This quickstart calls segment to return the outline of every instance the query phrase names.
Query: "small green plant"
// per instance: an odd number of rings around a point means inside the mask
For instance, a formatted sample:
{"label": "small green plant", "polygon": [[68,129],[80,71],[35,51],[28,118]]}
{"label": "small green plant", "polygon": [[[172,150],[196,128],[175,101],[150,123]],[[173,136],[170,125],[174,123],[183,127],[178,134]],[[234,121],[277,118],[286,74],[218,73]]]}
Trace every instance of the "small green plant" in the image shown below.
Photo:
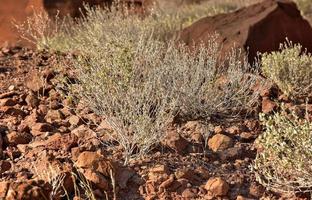
{"label": "small green plant", "polygon": [[280,88],[283,93],[293,99],[305,98],[309,96],[312,92],[312,58],[311,54],[305,52],[305,51],[300,44],[293,44],[289,42],[285,44],[280,46],[280,52],[265,53],[262,57],[262,69],[265,76],[270,79]]}
{"label": "small green plant", "polygon": [[276,113],[272,116],[266,116],[261,113],[260,118],[264,126],[265,131],[256,141],[256,143],[259,148],[256,158],[252,167],[258,181],[268,189],[270,190],[282,192],[312,192],[312,123],[306,119],[301,119],[293,113],[287,114],[284,109],[281,113]]}

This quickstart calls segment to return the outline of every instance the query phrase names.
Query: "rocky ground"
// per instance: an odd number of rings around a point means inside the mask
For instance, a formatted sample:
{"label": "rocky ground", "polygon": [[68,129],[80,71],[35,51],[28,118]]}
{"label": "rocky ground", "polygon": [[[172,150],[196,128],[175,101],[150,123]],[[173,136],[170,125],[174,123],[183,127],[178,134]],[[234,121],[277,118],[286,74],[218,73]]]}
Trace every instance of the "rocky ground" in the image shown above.
{"label": "rocky ground", "polygon": [[[257,116],[258,112],[270,113],[278,108],[278,102],[283,102],[287,108],[294,110],[300,115],[304,115],[305,108],[308,112],[307,117],[312,119],[312,100],[307,104],[303,101],[295,105],[272,86],[265,88],[255,88],[261,92],[259,104],[254,115],[237,117],[232,119],[223,119],[217,118],[209,122],[191,121],[176,124],[168,131],[165,139],[151,152],[143,158],[130,161],[127,165],[123,165],[121,149],[110,148],[117,143],[112,141],[109,136],[113,131],[108,125],[103,117],[96,115],[81,102],[77,103],[65,97],[66,90],[62,86],[63,81],[69,79],[75,81],[72,71],[67,60],[70,54],[55,54],[18,47],[0,49],[0,199],[12,200],[79,199],[118,199],[122,200],[159,199],[208,199],[227,199],[240,200],[263,199],[311,199],[309,195],[293,196],[269,192],[257,183],[250,167],[256,155],[257,149],[254,141],[263,131]],[[284,11],[275,6],[276,10],[283,15]],[[219,31],[229,34],[232,32]]]}
{"label": "rocky ground", "polygon": [[[110,129],[103,118],[94,114],[80,102],[77,106],[64,98],[58,87],[62,76],[71,77],[71,72],[64,66],[60,66],[58,61],[60,57],[65,60],[67,55],[56,55],[17,47],[8,49],[4,48],[0,52],[0,194],[0,199],[14,200],[19,199],[30,199],[34,200],[49,199],[84,199],[91,192],[86,192],[87,179],[92,190],[97,199],[114,199],[114,194],[120,199],[233,199],[241,200],[246,199],[273,199],[281,196],[267,192],[257,183],[249,167],[255,157],[256,149],[253,143],[262,130],[258,120],[252,117],[228,121],[219,121],[208,123],[192,121],[177,125],[169,131],[165,140],[152,152],[144,158],[130,162],[127,166],[123,166],[120,152],[112,152],[108,146]],[[262,89],[260,102],[262,111],[269,112],[276,108],[276,104],[271,99],[279,99],[288,103],[286,99],[271,88]],[[300,107],[287,104],[295,109]],[[312,104],[307,107],[312,110]]]}

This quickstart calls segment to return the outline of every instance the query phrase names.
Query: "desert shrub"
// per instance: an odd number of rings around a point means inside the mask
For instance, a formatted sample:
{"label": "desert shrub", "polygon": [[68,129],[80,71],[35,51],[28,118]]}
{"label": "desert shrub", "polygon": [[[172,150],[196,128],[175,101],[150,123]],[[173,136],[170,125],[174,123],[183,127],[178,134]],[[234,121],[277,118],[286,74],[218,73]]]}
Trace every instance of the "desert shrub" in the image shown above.
{"label": "desert shrub", "polygon": [[305,52],[305,51],[300,44],[295,44],[295,45],[290,42],[286,44],[280,46],[280,52],[276,52],[268,53],[264,54],[262,58],[262,69],[265,76],[270,79],[280,88],[283,93],[293,99],[296,99],[308,97],[312,90],[312,58],[311,54]]}
{"label": "desert shrub", "polygon": [[121,40],[117,36],[108,43],[93,45],[94,51],[90,54],[80,56],[73,60],[78,76],[79,84],[73,86],[71,90],[73,95],[84,101],[98,114],[104,116],[116,132],[112,136],[123,148],[126,163],[129,158],[146,154],[150,150],[163,138],[167,127],[172,121],[175,116],[194,118],[208,118],[214,114],[221,113],[228,115],[230,110],[235,110],[236,115],[238,110],[252,107],[257,98],[257,94],[251,93],[250,89],[257,79],[257,75],[247,74],[248,62],[242,62],[234,53],[229,56],[226,69],[221,62],[218,62],[218,55],[219,45],[213,37],[208,47],[201,47],[195,52],[190,52],[185,46],[180,46],[173,42],[165,43],[156,40],[142,32],[134,43],[130,38]]}
{"label": "desert shrub", "polygon": [[312,186],[312,174],[311,176],[312,168],[312,124],[311,122],[300,118],[293,113],[287,115],[284,109],[284,112],[276,113],[272,116],[267,116],[261,115],[260,118],[264,126],[265,131],[256,141],[257,146],[259,146],[259,151],[254,162],[253,167],[256,177],[259,182],[270,190],[286,192],[311,192]]}
{"label": "desert shrub", "polygon": [[126,164],[130,158],[144,155],[152,149],[164,136],[168,126],[176,117],[194,119],[207,119],[216,114],[223,114],[227,116],[235,115],[241,110],[249,109],[257,101],[257,94],[250,91],[258,76],[249,72],[250,67],[246,61],[242,59],[239,51],[234,51],[229,54],[226,63],[221,62],[218,58],[219,45],[214,35],[207,46],[202,46],[196,51],[190,51],[187,47],[177,44],[172,36],[174,31],[181,27],[182,21],[187,21],[182,16],[164,11],[153,11],[150,15],[143,18],[126,12],[114,7],[109,11],[98,8],[92,9],[87,7],[87,15],[78,21],[68,20],[53,37],[49,37],[42,46],[56,50],[65,51],[78,51],[77,56],[71,58],[72,64],[77,76],[77,84],[68,85],[71,96],[83,101],[98,114],[105,117],[107,121],[114,130],[111,136],[122,148]]}

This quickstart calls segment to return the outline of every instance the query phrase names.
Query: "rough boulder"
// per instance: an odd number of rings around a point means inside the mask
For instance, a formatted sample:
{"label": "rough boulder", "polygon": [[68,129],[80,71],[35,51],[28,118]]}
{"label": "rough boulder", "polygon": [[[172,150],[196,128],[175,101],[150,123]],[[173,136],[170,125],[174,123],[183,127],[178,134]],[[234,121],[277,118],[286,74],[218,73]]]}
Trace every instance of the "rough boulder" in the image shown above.
{"label": "rough boulder", "polygon": [[222,44],[221,56],[223,56],[225,52],[228,52],[233,46],[242,48],[247,52],[248,50],[248,59],[251,64],[254,60],[258,52],[264,53],[278,50],[280,43],[286,42],[286,38],[295,43],[301,43],[305,49],[307,47],[308,52],[312,52],[312,29],[308,21],[303,18],[294,2],[287,0],[264,0],[266,1],[243,8],[231,13],[217,15],[212,17],[208,17],[201,19],[190,26],[181,31],[180,36],[182,41],[188,45],[191,46],[200,44],[201,42],[205,43],[211,35],[217,33]]}

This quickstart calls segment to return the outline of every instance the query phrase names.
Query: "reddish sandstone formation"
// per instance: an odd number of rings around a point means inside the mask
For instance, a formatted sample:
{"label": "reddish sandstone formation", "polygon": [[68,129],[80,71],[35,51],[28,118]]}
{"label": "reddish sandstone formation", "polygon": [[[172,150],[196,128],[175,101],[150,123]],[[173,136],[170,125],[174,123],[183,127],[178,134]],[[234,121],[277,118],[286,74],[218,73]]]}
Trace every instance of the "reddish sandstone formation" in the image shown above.
{"label": "reddish sandstone formation", "polygon": [[185,29],[181,33],[181,40],[185,42],[188,45],[194,45],[207,41],[211,34],[217,33],[220,35],[220,39],[223,45],[223,49],[221,55],[235,45],[249,51],[249,62],[253,62],[257,52],[268,52],[278,50],[279,44],[284,42],[286,37],[295,43],[300,43],[312,53],[312,29],[308,22],[302,17],[295,3],[287,0],[265,0],[264,2],[247,7],[228,14],[221,14],[216,16],[203,18]]}
{"label": "reddish sandstone formation", "polygon": [[14,28],[13,21],[20,22],[24,20],[33,12],[33,8],[36,10],[44,8],[41,1],[33,0],[1,0],[0,9],[0,47],[5,41],[12,42],[16,42],[20,39],[16,33],[16,29]]}
{"label": "reddish sandstone formation", "polygon": [[[21,22],[23,21],[34,12],[39,11],[43,9],[47,11],[50,16],[55,16],[59,12],[59,16],[64,16],[69,15],[74,17],[78,17],[81,13],[80,8],[84,7],[83,6],[84,2],[89,4],[92,6],[99,5],[104,6],[108,6],[112,4],[113,0],[1,0],[0,9],[0,46],[2,46],[5,41],[15,44],[19,41],[19,36],[17,32],[12,23],[13,19],[17,22]],[[137,8],[140,8],[137,11],[141,12],[143,8],[149,5],[153,1],[147,0],[122,0],[122,2],[125,2],[127,6],[133,5]],[[22,44],[26,44],[23,41]]]}
{"label": "reddish sandstone formation", "polygon": [[51,16],[55,16],[59,11],[59,15],[63,16],[68,15],[70,15],[74,17],[78,17],[81,13],[80,8],[82,8],[85,2],[92,6],[99,5],[111,5],[113,0],[40,0],[44,2],[43,3],[45,9],[49,14]]}

